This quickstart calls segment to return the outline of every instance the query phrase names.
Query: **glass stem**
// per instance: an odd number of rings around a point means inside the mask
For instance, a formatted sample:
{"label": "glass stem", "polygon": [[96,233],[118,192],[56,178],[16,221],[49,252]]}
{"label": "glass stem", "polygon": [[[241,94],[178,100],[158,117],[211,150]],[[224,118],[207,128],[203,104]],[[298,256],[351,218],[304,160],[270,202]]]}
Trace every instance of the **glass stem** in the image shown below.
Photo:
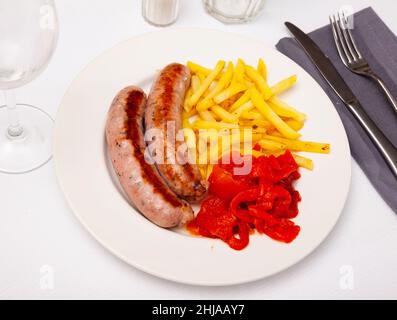
{"label": "glass stem", "polygon": [[8,111],[8,118],[9,124],[7,132],[7,136],[11,139],[15,139],[22,138],[23,136],[23,132],[24,132],[23,128],[20,124],[19,119],[14,92],[11,90],[5,90],[4,93],[6,106]]}

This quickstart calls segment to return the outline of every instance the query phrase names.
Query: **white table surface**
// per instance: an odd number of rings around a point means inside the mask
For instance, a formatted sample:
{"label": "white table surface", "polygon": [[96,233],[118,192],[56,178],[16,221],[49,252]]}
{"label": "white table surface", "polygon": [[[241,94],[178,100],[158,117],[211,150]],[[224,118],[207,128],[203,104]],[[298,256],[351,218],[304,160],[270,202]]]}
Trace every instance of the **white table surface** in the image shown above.
{"label": "white table surface", "polygon": [[[367,298],[397,298],[397,217],[375,191],[357,164],[353,161],[351,190],[343,213],[336,227],[326,241],[312,254],[302,262],[273,277],[252,283],[229,287],[197,287],[172,283],[146,274],[120,261],[97,243],[79,223],[67,205],[58,187],[52,161],[44,167],[26,175],[0,175],[0,298],[57,299],[61,298],[170,299],[280,299],[319,298],[342,299]],[[157,29],[144,21],[140,13],[140,0],[56,0],[61,29],[58,47],[48,68],[38,79],[17,91],[18,101],[40,106],[54,116],[64,93],[71,82],[85,65],[104,50],[125,39]],[[268,0],[263,15],[254,22],[244,25],[225,26],[205,13],[199,0],[182,0],[179,20],[170,28],[183,27],[200,27],[225,30],[246,35],[262,41],[271,46],[287,34],[282,22],[289,20],[308,31],[325,24],[329,15],[347,0],[322,1],[308,0],[293,1],[283,0]],[[349,0],[356,10],[372,5],[393,31],[397,33],[397,2],[390,0]],[[42,285],[48,275],[46,265],[52,270],[53,286],[48,288]]]}

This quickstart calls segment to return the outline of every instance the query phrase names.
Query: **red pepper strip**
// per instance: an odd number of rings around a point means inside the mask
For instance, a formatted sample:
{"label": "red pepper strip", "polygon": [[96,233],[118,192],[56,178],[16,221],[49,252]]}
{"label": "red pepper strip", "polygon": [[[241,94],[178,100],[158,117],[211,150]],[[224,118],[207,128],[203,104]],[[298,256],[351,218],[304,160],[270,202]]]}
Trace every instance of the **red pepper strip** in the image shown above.
{"label": "red pepper strip", "polygon": [[246,222],[247,223],[253,223],[254,221],[253,217],[247,213],[247,210],[243,210],[237,209],[235,211],[231,211],[233,212],[231,213],[242,221]]}
{"label": "red pepper strip", "polygon": [[291,202],[289,207],[286,212],[276,214],[280,217],[287,218],[295,218],[299,212],[298,207],[298,202],[302,201],[301,200],[301,197],[299,192],[295,190],[293,186],[292,187],[292,182],[300,177],[300,175],[298,172],[294,172],[287,178],[280,181],[277,185],[283,188],[289,192],[291,196]]}
{"label": "red pepper strip", "polygon": [[232,210],[238,208],[238,207],[241,203],[252,202],[256,200],[260,194],[260,188],[256,187],[255,188],[251,188],[240,192],[236,195],[234,197],[231,201],[230,206]]}
{"label": "red pepper strip", "polygon": [[288,149],[285,153],[278,156],[277,159],[279,163],[291,165],[295,167],[297,170],[298,166],[292,154]]}
{"label": "red pepper strip", "polygon": [[260,193],[260,189],[258,188],[251,188],[240,192],[236,195],[233,198],[230,203],[230,209],[232,213],[232,214],[237,215],[240,208],[240,204],[243,203],[251,202],[255,201],[258,197]]}
{"label": "red pepper strip", "polygon": [[241,203],[253,202],[257,199],[261,191],[259,188],[250,188],[252,189],[245,190],[238,193],[232,200],[230,204],[230,210],[233,215],[244,221],[248,223],[252,223],[253,219],[250,215],[248,211],[240,208]]}
{"label": "red pepper strip", "polygon": [[238,228],[237,233],[239,237],[240,238],[237,238],[233,235],[227,242],[231,248],[235,249],[236,250],[241,250],[245,248],[248,245],[249,241],[249,231],[248,227],[246,223],[243,222],[238,224]]}
{"label": "red pepper strip", "polygon": [[271,211],[275,216],[280,217],[287,217],[288,215],[288,211],[291,205],[292,199],[292,197],[290,193],[285,189],[279,186],[274,186],[271,191],[273,200],[273,207]]}
{"label": "red pepper strip", "polygon": [[232,198],[238,193],[242,190],[249,188],[250,186],[247,182],[240,179],[235,179],[233,175],[229,172],[217,165],[215,165],[211,174],[209,178],[210,187],[209,188],[209,192],[217,196],[222,199],[227,200]]}
{"label": "red pepper strip", "polygon": [[266,224],[264,225],[263,232],[264,233],[273,239],[287,243],[289,243],[293,241],[298,235],[300,231],[300,227],[296,225],[291,221],[289,220],[284,220],[291,223],[291,225],[286,224],[285,226],[283,223],[277,225],[270,228],[266,227]]}
{"label": "red pepper strip", "polygon": [[259,177],[261,181],[269,181],[275,183],[282,179],[286,178],[293,172],[297,171],[298,167],[291,153],[288,150],[286,153],[278,157],[277,158],[273,156],[267,157],[260,157],[257,159],[256,166],[253,171],[253,175]]}
{"label": "red pepper strip", "polygon": [[211,196],[204,200],[201,206],[201,208],[196,218],[196,222],[199,227],[199,233],[204,236],[214,238],[219,238],[228,243],[230,239],[234,236],[234,230],[238,223],[236,217],[233,216],[227,208],[227,202],[215,196]]}
{"label": "red pepper strip", "polygon": [[270,191],[269,189],[268,191],[263,194],[258,198],[257,202],[256,207],[262,211],[266,212],[272,209],[274,200],[273,195]]}
{"label": "red pepper strip", "polygon": [[198,230],[199,230],[199,234],[204,237],[212,238],[216,238],[218,237],[212,234],[212,233],[208,231],[204,228],[203,227],[199,227]]}
{"label": "red pepper strip", "polygon": [[261,214],[262,219],[255,219],[254,224],[256,228],[260,233],[264,233],[273,239],[287,243],[289,243],[296,238],[300,231],[300,227],[296,225],[291,221],[287,219],[282,219],[276,218],[271,215],[266,213]]}
{"label": "red pepper strip", "polygon": [[262,150],[261,149],[261,145],[260,147],[259,143],[256,143],[254,147],[253,146],[253,150],[258,151]]}
{"label": "red pepper strip", "polygon": [[272,186],[273,185],[265,182],[263,184],[262,182],[259,186],[260,193],[259,196],[263,196],[263,195],[271,190]]}
{"label": "red pepper strip", "polygon": [[253,223],[256,230],[261,234],[265,233],[264,232],[265,227],[265,223],[264,220],[258,219],[254,219],[254,223]]}
{"label": "red pepper strip", "polygon": [[301,199],[299,192],[295,190],[292,183],[301,176],[297,170],[298,166],[288,150],[284,155],[277,157],[272,156],[268,157],[264,156],[252,159],[252,170],[250,174],[241,176],[235,174],[234,169],[240,167],[240,164],[234,163],[234,157],[229,164],[223,162],[215,167],[210,177],[210,193],[217,194],[203,201],[200,211],[193,223],[189,227],[205,237],[219,238],[229,244],[233,249],[240,250],[248,245],[250,232],[255,228],[258,232],[267,234],[271,238],[288,243],[294,240],[300,231],[300,227],[287,219],[294,217],[298,214],[298,203]]}
{"label": "red pepper strip", "polygon": [[[253,157],[249,155],[241,155],[240,152],[234,151],[229,154],[224,155],[220,160],[219,166],[224,169],[233,174],[234,169],[236,168],[243,167],[244,165],[244,160],[247,161],[253,161],[254,157]],[[234,160],[239,160],[242,162],[240,163],[235,163]]]}
{"label": "red pepper strip", "polygon": [[299,213],[298,206],[298,202],[302,201],[301,200],[301,197],[299,192],[295,190],[292,193],[292,199],[290,207],[288,210],[288,218],[295,218],[298,214]]}
{"label": "red pepper strip", "polygon": [[266,219],[269,214],[259,208],[255,205],[251,205],[253,206],[249,206],[248,209],[249,215],[250,215],[256,219]]}
{"label": "red pepper strip", "polygon": [[202,227],[197,224],[197,219],[192,219],[187,225],[187,230],[191,233],[195,235],[200,235],[206,237],[215,238],[217,238],[207,231]]}
{"label": "red pepper strip", "polygon": [[292,174],[298,170],[298,166],[290,151],[288,149],[285,153],[277,157],[278,163],[281,167],[275,176],[275,182],[288,177]]}
{"label": "red pepper strip", "polygon": [[291,183],[293,180],[296,180],[300,178],[301,176],[301,175],[298,171],[294,171],[289,177],[291,179]]}

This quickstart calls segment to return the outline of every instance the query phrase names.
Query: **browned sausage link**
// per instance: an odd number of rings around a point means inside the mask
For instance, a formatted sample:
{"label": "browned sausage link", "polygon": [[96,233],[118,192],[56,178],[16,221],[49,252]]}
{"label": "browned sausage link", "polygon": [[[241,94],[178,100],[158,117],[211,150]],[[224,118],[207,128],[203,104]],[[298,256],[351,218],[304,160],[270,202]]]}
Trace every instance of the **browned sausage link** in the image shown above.
{"label": "browned sausage link", "polygon": [[124,89],[116,96],[109,111],[106,126],[106,136],[109,155],[122,187],[130,200],[140,212],[150,220],[159,226],[168,228],[183,224],[192,219],[193,215],[192,209],[188,203],[178,198],[167,185],[159,174],[156,167],[148,163],[145,159],[145,151],[146,145],[144,140],[143,127],[143,122],[144,112],[146,105],[146,97],[143,91],[139,88],[132,86]]}
{"label": "browned sausage link", "polygon": [[[190,83],[190,71],[185,65],[174,63],[165,67],[157,78],[153,85],[148,98],[148,105],[146,110],[145,119],[146,130],[155,128],[159,129],[163,132],[165,153],[164,160],[169,160],[168,154],[175,154],[183,142],[179,142],[169,138],[166,133],[171,122],[174,125],[176,134],[181,129],[183,101],[188,87]],[[206,189],[199,170],[196,164],[185,163],[185,164],[170,161],[165,161],[165,163],[156,163],[161,174],[172,190],[179,196],[190,201],[195,201],[200,199],[205,195]]]}

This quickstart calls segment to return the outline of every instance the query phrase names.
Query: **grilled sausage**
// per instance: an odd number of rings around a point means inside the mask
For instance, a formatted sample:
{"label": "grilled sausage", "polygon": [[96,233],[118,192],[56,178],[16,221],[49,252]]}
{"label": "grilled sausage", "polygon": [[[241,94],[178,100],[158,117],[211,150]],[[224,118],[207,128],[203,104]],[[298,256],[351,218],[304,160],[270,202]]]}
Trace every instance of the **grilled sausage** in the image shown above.
{"label": "grilled sausage", "polygon": [[129,199],[143,215],[156,224],[162,227],[168,228],[184,224],[193,218],[193,211],[189,204],[185,201],[178,198],[176,194],[172,192],[159,174],[156,167],[152,164],[148,163],[145,158],[145,151],[146,145],[144,140],[143,125],[144,112],[146,105],[146,97],[144,92],[139,88],[131,86],[124,89],[115,97],[109,111],[106,126],[106,136],[108,151],[112,164],[122,186]]}
{"label": "grilled sausage", "polygon": [[[146,130],[154,129],[159,129],[163,133],[164,141],[164,163],[155,163],[160,173],[173,191],[180,197],[189,201],[196,201],[201,199],[205,195],[206,189],[199,170],[196,164],[192,164],[187,161],[187,153],[184,155],[177,153],[181,146],[185,142],[177,141],[172,137],[167,136],[167,128],[172,125],[177,134],[181,128],[181,117],[184,98],[188,87],[190,83],[190,71],[186,66],[176,63],[172,63],[163,69],[152,86],[148,101],[145,117]],[[177,161],[181,159],[183,157],[184,161]],[[176,159],[171,158],[176,155]]]}

